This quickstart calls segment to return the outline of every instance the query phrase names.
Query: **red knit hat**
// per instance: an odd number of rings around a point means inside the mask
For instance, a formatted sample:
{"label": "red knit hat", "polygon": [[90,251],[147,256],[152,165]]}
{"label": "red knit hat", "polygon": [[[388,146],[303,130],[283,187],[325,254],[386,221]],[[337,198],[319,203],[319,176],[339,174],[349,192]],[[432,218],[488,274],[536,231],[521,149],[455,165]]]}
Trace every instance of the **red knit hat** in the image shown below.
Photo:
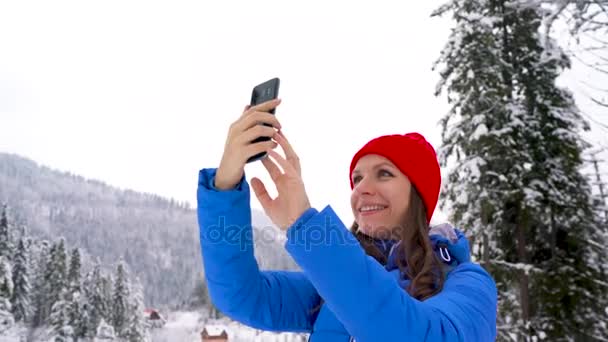
{"label": "red knit hat", "polygon": [[[402,135],[389,135],[381,136],[371,140],[358,151],[353,158],[350,165],[350,174],[351,176],[354,168],[361,157],[368,154],[375,154],[380,155],[390,160],[401,172],[407,176],[409,180],[416,189],[422,198],[426,209],[427,223],[430,223],[431,218],[437,203],[441,184],[441,179],[440,168],[437,159],[436,153],[434,149],[421,134],[413,132]],[[352,177],[349,177],[351,189],[354,187]]]}

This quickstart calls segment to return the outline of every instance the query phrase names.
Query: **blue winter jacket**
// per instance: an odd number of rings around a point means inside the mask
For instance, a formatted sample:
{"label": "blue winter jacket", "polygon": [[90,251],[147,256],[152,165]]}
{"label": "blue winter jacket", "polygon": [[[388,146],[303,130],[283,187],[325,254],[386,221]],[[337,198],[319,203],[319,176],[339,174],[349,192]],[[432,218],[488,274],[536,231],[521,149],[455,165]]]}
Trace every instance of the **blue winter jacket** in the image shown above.
{"label": "blue winter jacket", "polygon": [[[267,331],[310,332],[309,342],[332,341],[382,342],[397,341],[494,341],[496,337],[497,290],[493,279],[482,267],[467,260],[451,261],[442,292],[421,302],[411,296],[403,289],[410,281],[401,279],[393,258],[384,266],[367,254],[329,205],[320,212],[313,208],[309,209],[287,230],[285,247],[303,271],[261,271],[254,257],[249,186],[244,176],[236,187],[230,190],[218,190],[213,186],[216,169],[202,169],[199,174],[198,193],[198,218],[203,261],[210,298],[218,309],[231,318],[249,326]],[[312,310],[321,303],[321,297],[324,301],[320,310]]]}

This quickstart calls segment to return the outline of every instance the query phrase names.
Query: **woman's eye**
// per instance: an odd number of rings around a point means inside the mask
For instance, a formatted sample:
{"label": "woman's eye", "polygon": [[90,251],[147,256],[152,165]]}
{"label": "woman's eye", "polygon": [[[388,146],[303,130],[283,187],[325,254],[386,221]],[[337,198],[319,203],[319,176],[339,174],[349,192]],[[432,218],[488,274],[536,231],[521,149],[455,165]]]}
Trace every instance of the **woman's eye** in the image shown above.
{"label": "woman's eye", "polygon": [[379,174],[382,176],[386,176],[385,175],[392,177],[393,176],[392,173],[388,172],[390,171],[384,170],[380,170]]}
{"label": "woman's eye", "polygon": [[353,179],[353,183],[355,184],[362,178],[359,176],[355,176]]}

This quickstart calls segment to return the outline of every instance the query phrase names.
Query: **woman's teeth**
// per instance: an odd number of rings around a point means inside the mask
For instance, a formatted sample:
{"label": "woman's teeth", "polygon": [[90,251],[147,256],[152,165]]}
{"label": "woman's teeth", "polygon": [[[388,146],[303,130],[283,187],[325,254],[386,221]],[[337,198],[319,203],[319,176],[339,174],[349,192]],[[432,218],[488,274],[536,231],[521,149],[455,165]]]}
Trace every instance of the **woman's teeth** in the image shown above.
{"label": "woman's teeth", "polygon": [[361,210],[358,211],[362,212],[366,212],[375,211],[381,210],[386,208],[386,206],[381,206],[376,205],[372,206],[365,206],[359,209]]}

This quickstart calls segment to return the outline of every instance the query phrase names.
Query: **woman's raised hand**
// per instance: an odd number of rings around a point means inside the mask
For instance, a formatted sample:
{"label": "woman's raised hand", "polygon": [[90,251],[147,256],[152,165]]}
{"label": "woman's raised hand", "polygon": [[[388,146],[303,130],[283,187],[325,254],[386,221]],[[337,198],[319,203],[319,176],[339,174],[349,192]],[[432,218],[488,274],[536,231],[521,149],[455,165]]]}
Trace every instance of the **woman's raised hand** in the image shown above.
{"label": "woman's raised hand", "polygon": [[277,189],[278,194],[276,198],[272,199],[269,195],[265,186],[259,178],[252,178],[251,185],[265,212],[270,218],[280,229],[285,230],[291,226],[305,211],[311,207],[305,189],[301,174],[301,168],[299,158],[282,131],[278,131],[274,138],[285,152],[285,157],[273,150],[269,150],[268,157],[262,159],[262,163],[269,173]]}
{"label": "woman's raised hand", "polygon": [[[277,144],[273,139],[275,138],[277,131],[281,126],[275,115],[268,112],[278,106],[281,101],[280,99],[272,100],[253,106],[246,106],[240,118],[231,124],[227,137],[222,158],[215,177],[215,187],[221,190],[231,189],[235,187],[243,176],[245,165],[249,157],[261,152],[268,152],[275,148]],[[257,138],[263,136],[269,137],[272,139],[252,144],[251,142]],[[270,124],[272,127],[260,125],[262,123]]]}

